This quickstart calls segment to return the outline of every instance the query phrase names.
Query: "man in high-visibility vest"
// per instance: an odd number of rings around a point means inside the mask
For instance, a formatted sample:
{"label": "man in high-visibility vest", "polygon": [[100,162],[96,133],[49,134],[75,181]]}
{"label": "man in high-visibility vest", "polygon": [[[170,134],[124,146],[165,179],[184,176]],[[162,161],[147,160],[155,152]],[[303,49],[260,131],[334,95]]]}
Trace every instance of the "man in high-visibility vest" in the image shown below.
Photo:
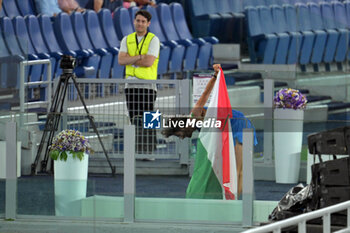
{"label": "man in high-visibility vest", "polygon": [[157,80],[157,73],[160,45],[159,39],[152,33],[147,31],[151,21],[151,14],[145,10],[139,10],[135,15],[134,22],[135,32],[126,36],[122,39],[118,59],[119,64],[127,66],[125,71],[127,80],[143,80],[144,83],[130,84],[132,83],[126,84],[125,90],[127,106],[131,122],[136,125],[136,149],[138,153],[151,153],[155,148],[156,135],[154,130],[146,129],[142,129],[142,119],[144,111],[153,111],[157,92],[156,84],[148,83],[149,80]]}

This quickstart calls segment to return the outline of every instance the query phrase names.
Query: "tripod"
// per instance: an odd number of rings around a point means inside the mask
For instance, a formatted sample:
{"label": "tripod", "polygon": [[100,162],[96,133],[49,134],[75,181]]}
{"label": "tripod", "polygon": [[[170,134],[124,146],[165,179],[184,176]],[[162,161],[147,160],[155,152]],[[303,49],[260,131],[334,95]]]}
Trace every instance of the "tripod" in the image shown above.
{"label": "tripod", "polygon": [[52,100],[52,104],[45,125],[43,133],[41,140],[34,163],[31,166],[31,173],[33,176],[36,172],[36,168],[40,158],[42,151],[44,148],[46,138],[48,135],[48,140],[46,145],[44,158],[41,162],[41,172],[46,172],[47,165],[49,157],[49,146],[51,145],[54,135],[58,128],[63,110],[64,102],[69,82],[69,80],[72,80],[81,102],[83,105],[90,123],[92,125],[93,129],[97,136],[100,144],[111,169],[113,175],[115,175],[115,166],[112,165],[103,143],[94,121],[93,116],[91,116],[87,107],[85,103],[84,99],[76,81],[76,77],[72,69],[63,69],[63,73],[60,77],[58,85],[56,89]]}

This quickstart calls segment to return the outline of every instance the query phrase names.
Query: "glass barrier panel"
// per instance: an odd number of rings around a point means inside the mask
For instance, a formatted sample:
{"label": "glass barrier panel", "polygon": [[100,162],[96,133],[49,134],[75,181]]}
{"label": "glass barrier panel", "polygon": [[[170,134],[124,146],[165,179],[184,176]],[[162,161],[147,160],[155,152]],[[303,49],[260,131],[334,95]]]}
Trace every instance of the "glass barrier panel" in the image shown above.
{"label": "glass barrier panel", "polygon": [[[67,95],[67,113],[63,128],[75,130],[79,130],[88,140],[94,152],[90,155],[89,164],[89,181],[94,182],[94,188],[89,196],[83,200],[82,217],[93,217],[96,219],[107,219],[112,218],[120,221],[124,218],[123,178],[122,174],[123,168],[124,138],[124,126],[128,120],[126,113],[125,96],[123,92],[123,80],[104,80],[92,79],[86,80],[78,79],[77,87],[72,83],[70,83]],[[84,103],[88,107],[88,111],[93,117],[91,122],[84,107]],[[79,91],[83,98],[80,98]],[[66,76],[71,74],[62,74]]]}
{"label": "glass barrier panel", "polygon": [[[123,219],[123,192],[121,171],[123,167],[122,159],[123,151],[123,122],[126,118],[123,114],[124,105],[120,104],[120,99],[125,98],[118,93],[118,83],[112,82],[102,83],[97,80],[91,80],[78,81],[77,89],[73,83],[73,77],[71,73],[64,73],[54,81],[53,90],[63,94],[65,87],[67,87],[66,97],[64,101],[53,96],[50,104],[57,107],[51,109],[50,115],[43,112],[36,112],[39,121],[34,124],[32,132],[36,134],[34,145],[32,159],[36,168],[36,176],[30,176],[27,182],[18,185],[25,186],[25,183],[40,186],[34,190],[44,190],[45,196],[46,208],[32,208],[23,206],[20,214],[41,215],[106,219],[106,218]],[[52,162],[51,156],[45,156],[45,152],[49,143],[50,135],[55,136],[49,150],[60,150],[60,140],[66,138],[69,143],[64,145],[66,149],[79,150],[80,146],[89,148],[89,156],[85,155],[80,164],[88,161],[83,172],[87,177],[76,177],[80,168],[74,168],[60,160],[62,153],[58,152],[58,161]],[[69,139],[70,136],[81,139],[82,145]],[[61,161],[63,168],[69,167],[67,171],[59,171],[59,165]],[[66,86],[61,80],[67,77],[71,80]],[[90,116],[84,109],[84,104],[89,107]],[[109,161],[117,173],[113,176]],[[83,92],[83,101],[79,96],[78,90]],[[30,188],[23,188],[24,192],[30,192]],[[27,168],[31,168],[32,164],[27,164]],[[34,201],[40,203],[40,197]],[[42,182],[36,181],[44,177]],[[55,131],[55,121],[58,127]],[[74,159],[79,161],[79,156]],[[61,175],[66,173],[66,177]]]}

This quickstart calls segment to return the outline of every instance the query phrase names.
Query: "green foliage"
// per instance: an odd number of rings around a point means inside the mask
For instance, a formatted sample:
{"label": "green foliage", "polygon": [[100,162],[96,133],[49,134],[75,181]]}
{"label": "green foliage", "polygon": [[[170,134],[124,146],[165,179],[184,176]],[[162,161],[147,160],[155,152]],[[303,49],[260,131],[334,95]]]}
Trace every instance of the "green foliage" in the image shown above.
{"label": "green foliage", "polygon": [[52,150],[52,152],[51,150],[49,154],[50,156],[53,160],[57,160],[59,156],[60,152],[59,154],[59,151],[56,150]]}
{"label": "green foliage", "polygon": [[[58,160],[67,161],[68,155],[65,151],[52,150],[49,154],[52,159],[54,160]],[[80,159],[78,160],[82,161],[84,157],[84,152],[79,152],[69,151],[72,155],[73,159]]]}

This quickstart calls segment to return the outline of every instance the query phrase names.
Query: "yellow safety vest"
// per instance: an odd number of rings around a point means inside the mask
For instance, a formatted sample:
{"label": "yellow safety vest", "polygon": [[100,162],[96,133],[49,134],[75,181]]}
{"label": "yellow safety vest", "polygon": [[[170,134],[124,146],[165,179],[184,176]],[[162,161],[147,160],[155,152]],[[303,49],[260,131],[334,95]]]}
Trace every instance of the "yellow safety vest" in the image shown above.
{"label": "yellow safety vest", "polygon": [[[133,33],[127,36],[127,47],[129,56],[143,55],[147,54],[150,42],[155,35],[152,33],[148,32],[146,36],[138,43],[137,44],[136,32]],[[139,79],[156,80],[157,78],[157,70],[159,58],[157,57],[154,62],[152,66],[148,67],[136,67],[132,65],[126,65],[126,78],[129,76],[133,76],[139,78]]]}

